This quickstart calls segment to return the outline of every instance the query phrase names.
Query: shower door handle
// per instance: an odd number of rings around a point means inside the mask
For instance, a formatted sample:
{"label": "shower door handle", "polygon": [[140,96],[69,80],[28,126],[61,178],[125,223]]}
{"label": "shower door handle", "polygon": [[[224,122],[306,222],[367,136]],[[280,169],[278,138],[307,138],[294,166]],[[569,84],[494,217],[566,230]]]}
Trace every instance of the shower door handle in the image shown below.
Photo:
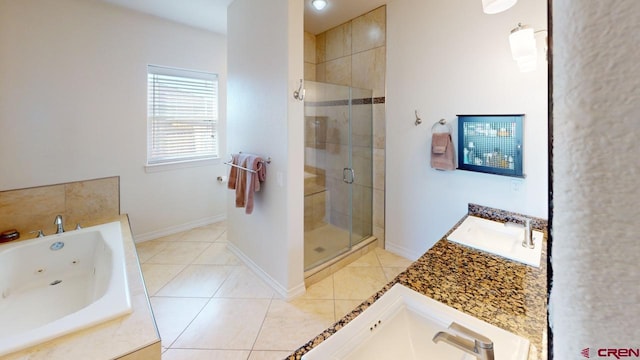
{"label": "shower door handle", "polygon": [[352,184],[355,180],[355,174],[353,169],[351,168],[343,168],[343,182],[350,184]]}

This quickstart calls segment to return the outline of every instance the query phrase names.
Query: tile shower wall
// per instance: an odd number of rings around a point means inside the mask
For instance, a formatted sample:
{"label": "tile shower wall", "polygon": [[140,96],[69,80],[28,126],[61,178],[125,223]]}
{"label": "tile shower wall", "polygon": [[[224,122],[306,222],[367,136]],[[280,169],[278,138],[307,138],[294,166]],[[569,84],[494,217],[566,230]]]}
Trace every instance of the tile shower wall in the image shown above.
{"label": "tile shower wall", "polygon": [[29,232],[41,229],[47,235],[54,233],[56,228],[53,222],[56,215],[62,215],[67,230],[74,229],[77,223],[85,227],[111,220],[120,213],[119,192],[119,177],[105,178],[38,187],[4,191],[0,191],[0,231],[15,229],[20,232],[20,239],[26,239],[36,237]]}
{"label": "tile shower wall", "polygon": [[[373,172],[372,177],[373,195],[373,235],[380,239],[381,246],[384,242],[385,130],[385,88],[386,66],[386,6],[383,6],[327,31],[316,35],[305,33],[305,79],[373,90],[374,103],[373,108]],[[327,174],[327,188],[331,189],[332,178],[342,181],[341,167],[339,174]],[[339,226],[344,214],[331,210],[332,222]],[[358,156],[358,144],[354,144],[354,165],[357,169],[359,161],[371,161]],[[327,153],[338,156],[341,152],[337,144],[328,144]],[[355,187],[354,197],[368,193]],[[339,198],[347,198],[333,192],[332,202]],[[364,219],[360,219],[362,226],[366,226]],[[342,207],[337,203],[332,210]],[[331,124],[326,126],[331,132]],[[356,105],[353,111],[358,111]],[[333,110],[339,112],[340,108]]]}

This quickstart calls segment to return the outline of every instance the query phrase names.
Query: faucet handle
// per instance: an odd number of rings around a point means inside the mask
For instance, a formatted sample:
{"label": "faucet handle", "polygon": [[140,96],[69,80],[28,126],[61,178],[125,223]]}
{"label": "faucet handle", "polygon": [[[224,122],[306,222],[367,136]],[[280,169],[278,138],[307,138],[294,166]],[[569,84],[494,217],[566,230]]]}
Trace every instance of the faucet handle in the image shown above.
{"label": "faucet handle", "polygon": [[32,231],[28,232],[31,233],[37,234],[36,237],[40,238],[45,236],[45,235],[42,230],[38,229],[40,230]]}
{"label": "faucet handle", "polygon": [[453,321],[449,327],[449,328],[457,333],[466,337],[470,338],[475,341],[476,345],[483,349],[493,349],[493,341],[485,336],[471,330]]}

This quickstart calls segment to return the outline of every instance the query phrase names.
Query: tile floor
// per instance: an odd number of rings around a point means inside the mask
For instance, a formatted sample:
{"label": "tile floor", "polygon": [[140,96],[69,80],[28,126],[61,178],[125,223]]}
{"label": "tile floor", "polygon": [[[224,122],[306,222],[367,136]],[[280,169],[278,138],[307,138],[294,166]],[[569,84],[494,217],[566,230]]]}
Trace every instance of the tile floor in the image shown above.
{"label": "tile floor", "polygon": [[163,360],[201,359],[250,360],[282,359],[335,322],[405,269],[412,262],[381,249],[376,249],[333,275],[309,287],[304,295],[291,301],[284,301],[245,266],[226,246],[226,224],[222,222],[138,244],[137,248],[143,273],[162,340]]}

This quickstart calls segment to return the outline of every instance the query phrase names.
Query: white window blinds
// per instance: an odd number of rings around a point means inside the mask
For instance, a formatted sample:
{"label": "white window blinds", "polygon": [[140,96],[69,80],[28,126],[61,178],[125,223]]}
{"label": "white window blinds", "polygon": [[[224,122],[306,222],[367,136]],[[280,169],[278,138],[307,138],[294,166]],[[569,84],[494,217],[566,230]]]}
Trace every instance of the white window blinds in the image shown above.
{"label": "white window blinds", "polygon": [[148,142],[147,165],[204,159],[218,158],[217,124],[218,120],[218,78],[216,74],[167,68],[148,65]]}

